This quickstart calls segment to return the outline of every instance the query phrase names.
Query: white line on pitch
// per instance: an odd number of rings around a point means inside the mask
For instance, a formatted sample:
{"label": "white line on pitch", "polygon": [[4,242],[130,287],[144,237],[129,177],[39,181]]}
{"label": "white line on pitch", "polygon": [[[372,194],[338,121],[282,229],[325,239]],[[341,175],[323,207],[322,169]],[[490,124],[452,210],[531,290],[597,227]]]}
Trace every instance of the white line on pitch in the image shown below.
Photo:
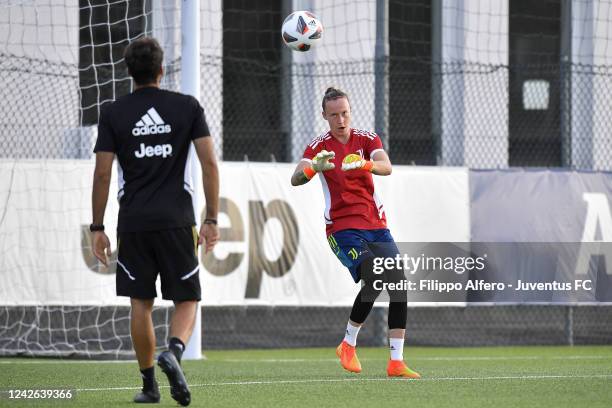
{"label": "white line on pitch", "polygon": [[[510,360],[589,360],[612,359],[612,355],[576,355],[572,356],[510,356],[506,357],[502,356],[477,356],[455,357],[451,356],[447,357],[443,356],[419,357],[407,357],[407,360],[414,361],[487,361]],[[215,361],[238,363],[258,362],[259,363],[289,363],[320,362],[337,362],[338,358],[325,358],[321,359],[220,359]],[[386,360],[386,358],[360,358],[361,361],[381,361]]]}
{"label": "white line on pitch", "polygon": [[[194,384],[189,386],[191,388],[225,386],[264,385],[298,384],[315,383],[359,382],[380,381],[403,381],[412,383],[444,381],[475,381],[498,380],[532,380],[555,379],[594,379],[601,378],[605,379],[612,378],[612,374],[603,374],[599,375],[536,375],[514,376],[469,377],[443,377],[423,378],[419,380],[392,379],[384,378],[353,378],[331,379],[284,380],[258,381],[247,381],[225,382]],[[88,388],[76,389],[77,392],[114,391],[131,390],[138,390],[142,387],[110,387],[106,388]],[[159,388],[166,388],[169,386],[163,386]]]}
{"label": "white line on pitch", "polygon": [[24,360],[18,360],[10,358],[6,360],[0,360],[0,364],[13,364],[17,365],[42,364],[119,364],[130,363],[132,364],[136,362],[136,360],[34,360],[30,361]]}

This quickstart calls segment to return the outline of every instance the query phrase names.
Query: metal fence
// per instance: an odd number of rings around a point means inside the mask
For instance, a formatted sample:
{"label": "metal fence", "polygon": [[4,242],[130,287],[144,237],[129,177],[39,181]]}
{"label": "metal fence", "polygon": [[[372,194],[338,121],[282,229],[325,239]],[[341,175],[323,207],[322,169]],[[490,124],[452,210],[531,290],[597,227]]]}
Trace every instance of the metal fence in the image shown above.
{"label": "metal fence", "polygon": [[[558,167],[600,170],[612,170],[612,145],[609,91],[612,87],[612,55],[608,55],[609,22],[605,17],[612,4],[607,0],[593,2],[549,0],[535,4],[524,0],[480,4],[478,8],[448,1],[407,0],[340,2],[320,6],[317,10],[326,29],[322,44],[313,54],[299,55],[283,47],[278,30],[287,6],[282,2],[202,2],[201,98],[220,156],[225,160],[296,162],[309,140],[328,129],[320,114],[320,101],[325,88],[335,84],[350,94],[354,126],[379,132],[395,164],[467,166],[473,168],[502,168],[515,166]],[[3,5],[0,26],[6,37],[0,48],[0,158],[89,158],[94,137],[99,107],[130,91],[130,81],[121,56],[128,40],[146,34],[157,36],[166,50],[166,76],[161,86],[177,91],[180,85],[180,2],[164,2],[162,6],[147,1],[127,2],[86,2],[74,0],[53,4],[43,1]],[[52,11],[65,17],[36,22]]]}

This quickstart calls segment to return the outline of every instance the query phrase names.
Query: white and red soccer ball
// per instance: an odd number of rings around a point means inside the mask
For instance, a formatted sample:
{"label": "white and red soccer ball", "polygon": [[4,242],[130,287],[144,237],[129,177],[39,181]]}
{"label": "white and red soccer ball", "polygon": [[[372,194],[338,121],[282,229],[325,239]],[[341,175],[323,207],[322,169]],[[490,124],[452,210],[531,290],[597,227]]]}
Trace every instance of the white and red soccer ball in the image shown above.
{"label": "white and red soccer ball", "polygon": [[289,15],[284,21],[282,25],[282,37],[285,44],[293,50],[303,52],[310,50],[314,46],[321,40],[323,30],[323,26],[316,16],[308,11],[296,11]]}

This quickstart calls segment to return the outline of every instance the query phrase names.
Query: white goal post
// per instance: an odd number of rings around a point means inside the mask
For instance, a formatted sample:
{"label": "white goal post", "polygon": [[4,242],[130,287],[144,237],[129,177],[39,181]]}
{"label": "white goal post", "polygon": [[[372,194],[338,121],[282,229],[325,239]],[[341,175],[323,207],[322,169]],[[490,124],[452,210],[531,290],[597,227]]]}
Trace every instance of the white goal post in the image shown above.
{"label": "white goal post", "polygon": [[[191,95],[200,100],[200,0],[184,0],[182,3],[181,13],[182,53],[181,51],[182,58],[181,67],[182,71],[181,82],[181,92]],[[202,359],[201,346],[202,342],[201,309],[199,306],[197,310],[196,320],[191,337],[184,352],[183,358],[188,359]],[[189,158],[192,178],[192,185],[201,188],[202,184],[202,178],[201,169],[193,145],[190,148]],[[198,209],[201,208],[202,203],[198,202],[198,194],[193,194],[193,201],[196,223],[201,222]]]}

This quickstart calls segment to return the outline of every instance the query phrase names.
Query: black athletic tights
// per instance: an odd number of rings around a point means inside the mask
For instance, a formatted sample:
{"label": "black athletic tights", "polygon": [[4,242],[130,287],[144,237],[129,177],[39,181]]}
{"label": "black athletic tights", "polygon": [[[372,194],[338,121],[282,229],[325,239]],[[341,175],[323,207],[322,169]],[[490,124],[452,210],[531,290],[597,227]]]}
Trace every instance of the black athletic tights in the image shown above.
{"label": "black athletic tights", "polygon": [[[374,289],[374,280],[381,279],[385,282],[391,282],[396,283],[401,282],[404,278],[403,271],[396,269],[386,271],[383,275],[375,275],[371,273],[371,261],[364,261],[360,267],[360,271],[363,282],[362,288],[355,299],[350,316],[350,320],[360,324],[365,321],[373,306],[375,300],[382,291]],[[407,291],[389,291],[390,301],[388,315],[388,329],[405,329],[407,317]],[[370,268],[368,271],[363,268]]]}

